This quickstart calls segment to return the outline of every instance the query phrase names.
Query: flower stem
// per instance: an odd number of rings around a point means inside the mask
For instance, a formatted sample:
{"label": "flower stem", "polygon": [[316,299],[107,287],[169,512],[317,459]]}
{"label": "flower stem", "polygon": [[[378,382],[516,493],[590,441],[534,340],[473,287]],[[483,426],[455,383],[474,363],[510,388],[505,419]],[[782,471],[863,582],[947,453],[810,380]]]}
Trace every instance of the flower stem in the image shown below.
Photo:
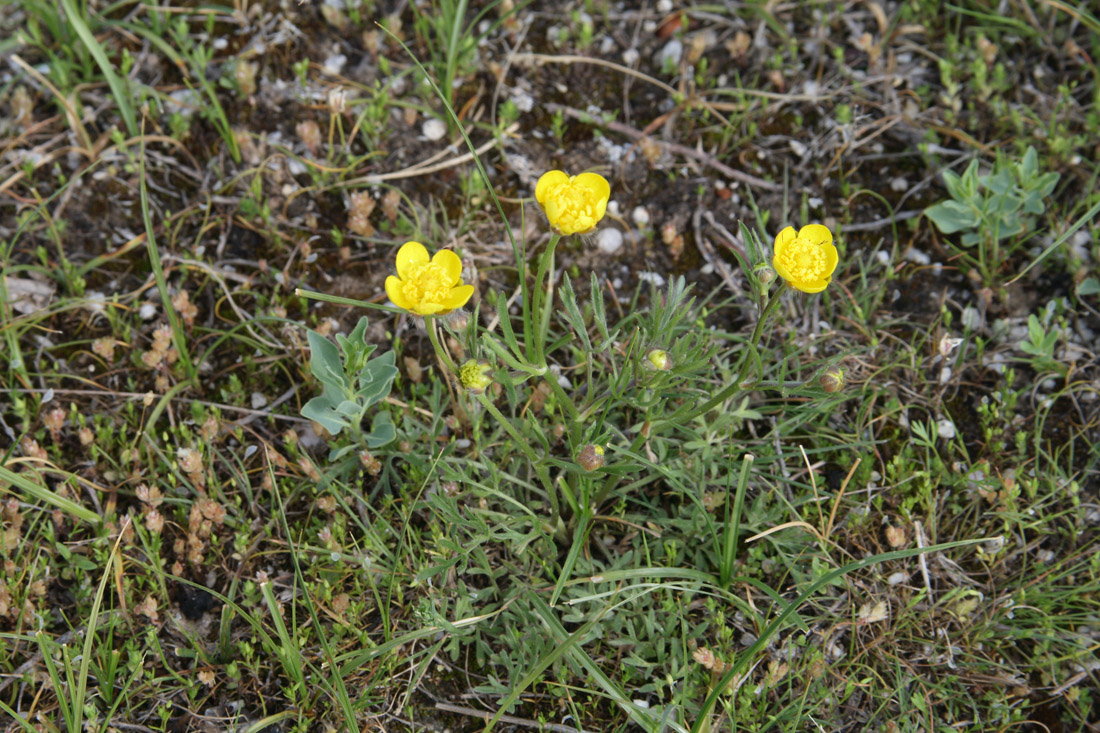
{"label": "flower stem", "polygon": [[[550,315],[553,308],[553,301],[554,279],[553,273],[556,247],[561,238],[559,234],[553,233],[546,249],[540,256],[532,293],[533,301],[532,318],[538,319],[531,330],[534,342],[528,349],[528,353],[534,356],[532,363],[540,363],[545,361],[545,343],[549,328]],[[549,277],[544,294],[542,286],[543,279],[549,272]]]}
{"label": "flower stem", "polygon": [[425,324],[429,339],[432,344],[437,356],[447,369],[453,374],[457,374],[457,368],[455,364],[440,342],[436,330],[437,326],[435,317],[425,317]]}
{"label": "flower stem", "polygon": [[755,360],[754,358],[762,333],[763,327],[776,308],[787,286],[785,280],[767,302],[750,338],[747,351],[742,358],[742,365],[737,377],[713,398],[689,413],[682,420],[686,422],[706,413],[727,400],[736,392],[744,387],[742,383]]}
{"label": "flower stem", "polygon": [[526,456],[545,488],[551,507],[551,525],[555,527],[560,516],[560,508],[556,490],[550,478],[548,470],[532,448],[530,443],[487,397],[483,394],[479,394],[475,397],[482,405],[497,421],[511,437],[516,444]]}

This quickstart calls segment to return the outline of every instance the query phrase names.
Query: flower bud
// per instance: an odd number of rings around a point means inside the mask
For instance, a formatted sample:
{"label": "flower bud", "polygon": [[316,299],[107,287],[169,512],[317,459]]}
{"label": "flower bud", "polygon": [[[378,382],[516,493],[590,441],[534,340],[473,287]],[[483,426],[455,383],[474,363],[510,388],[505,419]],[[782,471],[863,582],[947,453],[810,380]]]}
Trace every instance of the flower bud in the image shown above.
{"label": "flower bud", "polygon": [[823,390],[828,393],[836,393],[843,389],[845,385],[845,371],[840,368],[835,368],[827,372],[820,377],[819,383]]}
{"label": "flower bud", "polygon": [[470,359],[461,365],[459,372],[460,381],[467,390],[473,394],[483,394],[493,383],[493,379],[488,374],[492,367],[488,362]]}
{"label": "flower bud", "polygon": [[646,360],[645,367],[655,369],[659,371],[665,371],[671,369],[672,363],[667,352],[661,349],[652,349],[646,355]]}
{"label": "flower bud", "polygon": [[461,333],[465,331],[469,324],[469,315],[464,309],[459,308],[446,315],[444,319],[446,324],[451,331],[455,333]]}
{"label": "flower bud", "polygon": [[603,447],[595,444],[587,444],[581,448],[577,456],[577,462],[585,471],[595,471],[602,467],[605,463]]}
{"label": "flower bud", "polygon": [[777,273],[772,267],[765,264],[760,264],[755,270],[756,277],[760,284],[766,288],[776,279]]}

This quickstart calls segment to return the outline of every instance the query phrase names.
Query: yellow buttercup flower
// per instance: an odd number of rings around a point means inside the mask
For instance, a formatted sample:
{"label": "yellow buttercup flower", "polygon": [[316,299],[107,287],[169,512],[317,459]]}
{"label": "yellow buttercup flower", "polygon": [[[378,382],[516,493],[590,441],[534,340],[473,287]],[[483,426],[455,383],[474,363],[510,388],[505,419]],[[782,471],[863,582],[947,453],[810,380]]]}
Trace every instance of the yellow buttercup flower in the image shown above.
{"label": "yellow buttercup flower", "polygon": [[442,315],[465,305],[473,295],[474,286],[461,283],[462,261],[452,250],[440,250],[431,258],[426,248],[417,241],[405,242],[396,255],[397,276],[388,276],[385,283],[387,295],[397,306],[419,315]]}
{"label": "yellow buttercup flower", "polygon": [[610,195],[610,187],[608,181],[597,173],[582,173],[573,177],[559,170],[552,170],[542,175],[536,185],[535,198],[543,209],[552,228],[561,235],[582,234],[592,231],[605,214]]}
{"label": "yellow buttercup flower", "polygon": [[773,268],[792,287],[805,293],[818,293],[824,290],[829,283],[838,263],[838,254],[833,242],[832,234],[827,227],[817,224],[805,225],[798,231],[789,226],[780,232],[776,237],[774,247]]}

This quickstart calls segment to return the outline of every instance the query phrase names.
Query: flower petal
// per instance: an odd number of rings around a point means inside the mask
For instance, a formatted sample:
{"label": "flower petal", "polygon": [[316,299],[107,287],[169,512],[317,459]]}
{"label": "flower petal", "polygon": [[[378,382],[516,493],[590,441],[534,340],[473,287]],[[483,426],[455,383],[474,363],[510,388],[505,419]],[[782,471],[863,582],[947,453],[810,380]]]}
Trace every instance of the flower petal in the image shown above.
{"label": "flower petal", "polygon": [[547,191],[552,187],[570,182],[569,181],[569,176],[561,170],[552,170],[542,175],[537,183],[535,191],[535,197],[540,205],[544,204]]}
{"label": "flower petal", "polygon": [[410,269],[411,265],[428,263],[430,259],[427,249],[420,243],[413,241],[408,241],[399,250],[396,256],[396,268],[398,275],[401,279],[406,279]]}
{"label": "flower petal", "polygon": [[432,259],[432,264],[442,267],[446,281],[446,285],[451,286],[458,284],[461,280],[462,268],[462,261],[452,250],[444,249],[436,252]]}
{"label": "flower petal", "polygon": [[[774,252],[777,257],[782,254],[788,244],[796,239],[798,235],[796,231],[792,226],[788,226],[777,234],[774,243]],[[785,275],[783,275],[784,279],[790,279]]]}
{"label": "flower petal", "polygon": [[791,286],[800,291],[810,294],[814,294],[819,293],[825,290],[829,283],[831,278],[827,277],[822,280],[817,282],[809,283],[804,282],[800,283],[790,282]]}
{"label": "flower petal", "polygon": [[828,228],[819,224],[810,224],[802,227],[798,233],[798,238],[808,241],[818,246],[831,245],[833,240],[832,234]]}
{"label": "flower petal", "polygon": [[473,294],[475,289],[473,285],[462,285],[452,289],[448,296],[443,302],[443,306],[450,310],[454,310],[462,307],[469,301]]}
{"label": "flower petal", "polygon": [[442,304],[423,300],[414,306],[411,310],[420,315],[432,315],[447,312],[446,307]]}
{"label": "flower petal", "polygon": [[834,272],[838,263],[838,253],[836,248],[832,243],[822,244],[822,249],[825,255],[826,261],[825,279],[828,280]]}
{"label": "flower petal", "polygon": [[610,186],[608,181],[602,176],[596,173],[588,172],[574,176],[573,185],[586,192],[588,200],[596,205],[596,218],[601,219],[604,215],[610,196]]}
{"label": "flower petal", "polygon": [[385,287],[387,295],[392,302],[399,307],[407,310],[411,310],[410,304],[406,299],[403,292],[401,280],[394,276],[388,276],[385,282]]}
{"label": "flower petal", "polygon": [[772,265],[778,275],[784,280],[790,283],[793,279],[791,274],[787,268],[782,264],[778,255],[778,253],[773,259]]}

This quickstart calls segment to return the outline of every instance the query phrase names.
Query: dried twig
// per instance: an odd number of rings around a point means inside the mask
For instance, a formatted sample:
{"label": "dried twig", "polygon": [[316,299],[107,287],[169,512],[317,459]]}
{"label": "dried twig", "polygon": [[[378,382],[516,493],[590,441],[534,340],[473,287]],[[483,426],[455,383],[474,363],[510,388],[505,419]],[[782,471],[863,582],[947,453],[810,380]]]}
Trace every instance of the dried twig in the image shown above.
{"label": "dried twig", "polygon": [[[589,733],[584,730],[565,725],[549,723],[543,723],[538,721],[506,715],[502,715],[499,719],[500,722],[559,733]],[[487,722],[493,718],[493,714],[488,712],[442,702],[436,702],[436,710],[474,717]]]}
{"label": "dried twig", "polygon": [[[708,154],[681,144],[652,139],[653,143],[659,145],[669,152],[693,159],[729,178],[763,190],[776,192],[783,189],[780,185],[731,168]],[[605,128],[623,135],[635,141],[645,137],[644,133],[632,127],[615,121],[602,119],[571,107],[552,103],[544,105],[551,111],[559,111],[574,119]]]}

